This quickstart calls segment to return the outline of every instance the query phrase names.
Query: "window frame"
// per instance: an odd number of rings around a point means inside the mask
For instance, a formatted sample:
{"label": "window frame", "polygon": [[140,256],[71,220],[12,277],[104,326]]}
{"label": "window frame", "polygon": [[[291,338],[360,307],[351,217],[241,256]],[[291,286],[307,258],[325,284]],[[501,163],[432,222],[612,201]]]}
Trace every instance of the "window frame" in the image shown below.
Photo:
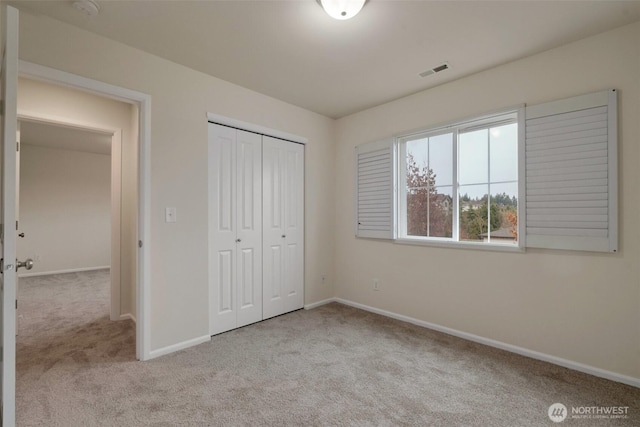
{"label": "window frame", "polygon": [[[525,183],[526,173],[524,168],[525,164],[525,142],[524,138],[525,122],[525,110],[523,105],[489,114],[455,122],[445,125],[416,131],[400,135],[395,138],[396,166],[396,227],[396,243],[405,244],[455,248],[479,249],[512,252],[524,252],[525,246]],[[517,189],[518,239],[515,244],[509,244],[478,241],[459,241],[459,229],[460,220],[459,203],[459,134],[502,125],[512,124],[517,123]],[[418,139],[429,138],[452,133],[452,206],[453,210],[452,221],[452,237],[416,236],[407,236],[407,206],[406,175],[407,171],[406,154],[406,142]],[[487,184],[490,189],[490,171]],[[490,158],[488,165],[490,169]]]}
{"label": "window frame", "polygon": [[[448,242],[455,238],[453,241],[457,241],[457,215],[453,215],[452,222],[452,237],[420,236],[408,236],[406,228],[407,223],[406,218],[407,201],[406,192],[406,176],[407,172],[406,163],[406,142],[411,140],[434,137],[452,133],[452,159],[457,159],[457,134],[450,129],[436,129],[438,130],[417,133],[397,138],[398,162],[398,173],[396,179],[398,187],[397,193],[398,199],[396,203],[398,212],[397,217],[397,232],[398,240],[404,239],[413,240],[433,239],[435,241]],[[457,185],[457,161],[452,164],[452,180],[450,185],[454,193]],[[455,213],[458,206],[458,201],[452,196],[452,208]]]}

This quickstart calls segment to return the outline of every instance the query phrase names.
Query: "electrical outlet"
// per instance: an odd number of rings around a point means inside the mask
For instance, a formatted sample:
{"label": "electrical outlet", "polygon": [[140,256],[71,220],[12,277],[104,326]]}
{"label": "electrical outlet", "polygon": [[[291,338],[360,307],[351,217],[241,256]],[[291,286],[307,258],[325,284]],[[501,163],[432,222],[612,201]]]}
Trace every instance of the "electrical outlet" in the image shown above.
{"label": "electrical outlet", "polygon": [[165,222],[168,223],[173,223],[177,222],[176,208],[174,207],[166,207],[165,210]]}
{"label": "electrical outlet", "polygon": [[380,290],[380,286],[379,279],[373,279],[373,289],[374,291],[378,291]]}

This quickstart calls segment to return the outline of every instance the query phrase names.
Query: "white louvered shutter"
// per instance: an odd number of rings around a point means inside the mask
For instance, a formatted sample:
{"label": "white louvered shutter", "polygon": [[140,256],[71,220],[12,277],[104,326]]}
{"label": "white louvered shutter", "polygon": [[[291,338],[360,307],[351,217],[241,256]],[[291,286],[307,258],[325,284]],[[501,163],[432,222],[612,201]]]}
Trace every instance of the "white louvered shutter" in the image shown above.
{"label": "white louvered shutter", "polygon": [[356,190],[355,213],[356,236],[370,238],[393,239],[395,234],[394,229],[394,159],[393,140],[386,140],[365,144],[356,147]]}
{"label": "white louvered shutter", "polygon": [[525,144],[526,150],[526,247],[609,252],[617,252],[617,91],[609,90],[534,106],[526,107]]}

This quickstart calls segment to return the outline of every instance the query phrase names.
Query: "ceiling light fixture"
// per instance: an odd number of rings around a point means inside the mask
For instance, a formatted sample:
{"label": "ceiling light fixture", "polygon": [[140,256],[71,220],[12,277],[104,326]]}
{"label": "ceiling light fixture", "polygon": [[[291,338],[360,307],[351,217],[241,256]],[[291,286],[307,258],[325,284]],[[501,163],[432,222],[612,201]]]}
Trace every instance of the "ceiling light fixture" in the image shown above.
{"label": "ceiling light fixture", "polygon": [[93,17],[98,15],[100,10],[98,3],[94,0],[78,0],[73,3],[72,6],[83,13],[88,16]]}
{"label": "ceiling light fixture", "polygon": [[360,12],[367,0],[316,0],[323,8],[328,15],[337,20],[344,20],[352,18]]}

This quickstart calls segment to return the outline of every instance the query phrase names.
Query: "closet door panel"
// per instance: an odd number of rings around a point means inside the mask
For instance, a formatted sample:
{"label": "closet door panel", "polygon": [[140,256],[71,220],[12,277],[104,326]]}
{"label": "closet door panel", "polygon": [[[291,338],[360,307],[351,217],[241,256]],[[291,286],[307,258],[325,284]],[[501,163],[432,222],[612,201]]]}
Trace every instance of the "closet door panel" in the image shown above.
{"label": "closet door panel", "polygon": [[[262,289],[257,289],[256,283],[261,283],[261,271],[257,271],[257,266],[261,265],[261,258],[255,248],[244,248],[238,251],[237,269],[238,281],[238,327],[253,323],[262,319],[262,305],[261,294]],[[259,295],[261,300],[256,300]],[[255,320],[256,316],[260,318]]]}
{"label": "closet door panel", "polygon": [[304,303],[303,273],[304,219],[304,149],[302,145],[264,136],[263,141],[263,204],[264,211],[263,234],[265,256],[264,273],[264,319],[302,308]]}
{"label": "closet door panel", "polygon": [[228,314],[233,314],[234,310],[234,300],[235,264],[236,264],[234,251],[230,250],[221,250],[217,252],[216,268],[217,292],[217,298],[216,303],[217,313],[221,316]]}
{"label": "closet door panel", "polygon": [[263,141],[263,253],[263,318],[266,319],[284,313],[283,289],[284,247],[285,242],[283,222],[284,218],[283,206],[285,163],[285,151],[280,140],[264,136]]}
{"label": "closet door panel", "polygon": [[286,254],[284,266],[286,292],[285,296],[284,311],[288,312],[302,308],[304,304],[304,184],[304,146],[296,143],[284,143],[286,160],[284,210],[284,215]]}
{"label": "closet door panel", "polygon": [[267,280],[270,285],[265,291],[265,296],[272,304],[274,306],[272,315],[276,315],[281,313],[282,307],[281,301],[283,296],[283,279],[282,275],[283,269],[283,250],[282,245],[279,244],[269,245],[267,257],[267,265],[268,267],[265,272],[265,280]]}
{"label": "closet door panel", "polygon": [[262,221],[262,136],[254,133],[237,131],[237,237],[236,241],[238,253],[237,262],[237,283],[238,301],[237,328],[262,320]]}
{"label": "closet door panel", "polygon": [[227,127],[209,124],[209,222],[210,242],[209,259],[210,291],[210,334],[216,334],[236,327],[236,236],[237,232],[236,185],[236,130]]}
{"label": "closet door panel", "polygon": [[303,293],[300,285],[301,281],[300,255],[301,251],[299,245],[296,243],[287,243],[286,248],[286,256],[284,259],[284,275],[283,286],[285,287],[283,312],[287,312],[299,309],[303,307]]}

